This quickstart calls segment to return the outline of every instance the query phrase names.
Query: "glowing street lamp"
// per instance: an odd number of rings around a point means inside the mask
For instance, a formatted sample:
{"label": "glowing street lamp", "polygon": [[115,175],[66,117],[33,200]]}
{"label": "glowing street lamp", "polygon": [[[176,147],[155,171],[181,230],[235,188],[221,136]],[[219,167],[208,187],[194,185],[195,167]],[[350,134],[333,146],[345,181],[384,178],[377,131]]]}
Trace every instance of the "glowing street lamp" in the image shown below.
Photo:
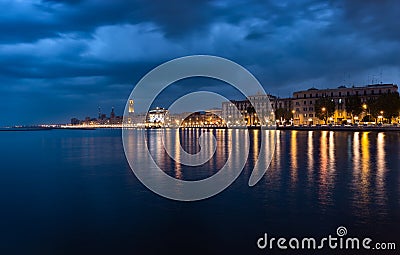
{"label": "glowing street lamp", "polygon": [[379,118],[381,123],[383,122],[383,115],[384,111],[381,110],[380,112],[380,116],[378,116],[378,120]]}
{"label": "glowing street lamp", "polygon": [[321,111],[325,113],[326,111],[326,123],[327,125],[328,117],[328,113],[327,108],[323,107],[322,108],[321,110],[323,110]]}
{"label": "glowing street lamp", "polygon": [[291,121],[291,125],[294,125],[295,113],[296,111],[294,109],[290,112],[292,112],[292,117],[290,121]]}
{"label": "glowing street lamp", "polygon": [[[367,104],[364,103],[362,106],[364,110],[367,110],[368,107],[368,110],[367,115],[370,115],[370,109],[369,109]],[[370,117],[369,116],[368,121],[370,121]]]}

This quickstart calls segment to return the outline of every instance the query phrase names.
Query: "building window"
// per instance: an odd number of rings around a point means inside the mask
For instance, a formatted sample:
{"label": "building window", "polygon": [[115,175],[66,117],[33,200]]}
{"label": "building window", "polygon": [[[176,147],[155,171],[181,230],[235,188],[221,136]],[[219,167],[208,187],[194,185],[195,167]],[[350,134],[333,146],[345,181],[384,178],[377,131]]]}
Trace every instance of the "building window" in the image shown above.
{"label": "building window", "polygon": [[312,96],[312,94],[309,94],[310,99]]}
{"label": "building window", "polygon": [[313,107],[309,107],[309,111],[313,111]]}
{"label": "building window", "polygon": [[304,94],[304,98],[306,98],[306,94]]}
{"label": "building window", "polygon": [[303,108],[303,111],[307,111],[307,108]]}
{"label": "building window", "polygon": [[296,108],[296,111],[299,111],[299,108]]}
{"label": "building window", "polygon": [[374,95],[374,90],[373,91],[372,89],[371,94]]}
{"label": "building window", "polygon": [[304,105],[306,105],[306,101],[304,101]]}
{"label": "building window", "polygon": [[351,95],[350,94],[349,90],[348,92],[347,90],[347,96]]}
{"label": "building window", "polygon": [[313,117],[313,114],[309,114],[309,117]]}
{"label": "building window", "polygon": [[294,105],[299,106],[299,102],[295,102],[297,103]]}
{"label": "building window", "polygon": [[383,93],[382,92],[380,88],[379,90],[379,94]]}
{"label": "building window", "polygon": [[358,96],[359,95],[359,91],[356,91],[356,95]]}
{"label": "building window", "polygon": [[365,89],[364,91],[364,95],[366,95],[367,94]]}
{"label": "building window", "polygon": [[312,105],[313,103],[313,101],[309,101],[311,102],[308,104]]}

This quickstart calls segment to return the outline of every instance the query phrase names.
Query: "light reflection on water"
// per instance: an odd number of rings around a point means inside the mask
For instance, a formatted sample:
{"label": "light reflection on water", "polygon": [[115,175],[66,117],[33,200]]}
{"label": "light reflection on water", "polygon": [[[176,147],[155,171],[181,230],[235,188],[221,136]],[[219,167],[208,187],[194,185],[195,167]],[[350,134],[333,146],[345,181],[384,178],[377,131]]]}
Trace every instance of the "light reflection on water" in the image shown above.
{"label": "light reflection on water", "polygon": [[297,181],[298,161],[299,160],[298,151],[297,137],[298,131],[293,131],[292,135],[291,136],[291,148],[290,152],[291,160],[291,168],[290,172],[291,180],[291,187],[293,188]]}
{"label": "light reflection on water", "polygon": [[[290,188],[289,200],[298,198],[298,194],[307,193],[307,202],[316,206],[322,211],[329,210],[339,205],[345,210],[360,217],[360,222],[370,219],[378,214],[383,217],[388,210],[387,183],[386,175],[388,168],[385,147],[388,137],[386,133],[364,132],[303,131],[276,131],[277,141],[273,159],[270,167],[263,181],[269,185],[265,188],[275,189]],[[241,136],[241,130],[216,130],[208,131],[193,129],[173,132],[180,132],[180,136],[174,134],[174,142],[167,138],[166,146],[175,146],[176,158],[179,159],[179,151],[177,147],[182,145],[185,150],[190,153],[195,153],[199,150],[197,137],[203,132],[212,132],[217,142],[217,149],[212,159],[201,167],[191,168],[175,162],[161,151],[161,145],[156,132],[152,131],[149,137],[149,146],[151,151],[157,150],[155,159],[161,168],[175,178],[189,180],[206,178],[212,175],[220,169],[226,161],[229,154],[228,144],[232,135]],[[244,172],[245,178],[249,177],[260,152],[260,132],[268,131],[250,130],[252,148]],[[240,144],[232,145],[237,158],[240,154]],[[389,134],[390,139],[398,138],[397,134]],[[235,159],[233,168],[239,162]],[[268,151],[268,143],[264,149]],[[288,203],[296,204],[295,200]],[[263,184],[259,183],[259,188]]]}
{"label": "light reflection on water", "polygon": [[[270,136],[277,141],[271,165],[263,179],[252,188],[247,185],[258,154],[269,149],[268,143],[258,146],[263,131],[250,131],[250,156],[241,175],[228,189],[213,198],[193,203],[178,203],[160,197],[144,187],[132,173],[125,159],[119,130],[74,131],[60,130],[48,132],[0,133],[2,162],[0,184],[1,201],[0,224],[5,230],[0,236],[0,240],[9,247],[7,254],[31,254],[33,249],[40,255],[47,249],[50,254],[57,254],[61,249],[67,254],[76,254],[86,247],[85,254],[128,254],[145,254],[148,249],[154,247],[154,240],[169,254],[185,245],[188,249],[210,247],[203,252],[221,249],[221,243],[228,254],[253,254],[254,242],[264,232],[283,236],[333,234],[337,226],[346,226],[352,236],[371,236],[375,241],[400,241],[400,164],[400,133],[305,131],[279,131]],[[216,137],[216,151],[210,161],[198,167],[189,167],[173,162],[166,152],[157,148],[163,144],[156,129],[148,133],[148,144],[155,160],[170,176],[183,180],[202,179],[212,175],[223,166],[229,155],[229,146],[232,145],[233,167],[238,166],[244,144],[232,144],[232,140],[241,134],[242,130],[208,130]],[[181,143],[186,152],[194,154],[200,150],[197,138],[202,130],[172,131],[164,140],[165,145],[171,148],[175,158],[183,158],[178,146]],[[145,144],[129,135],[127,143],[131,145],[131,153],[139,161],[146,156]]]}
{"label": "light reflection on water", "polygon": [[307,159],[308,179],[308,183],[309,187],[313,182],[314,180],[313,176],[314,168],[314,151],[313,136],[313,132],[315,131],[308,131],[307,144]]}
{"label": "light reflection on water", "polygon": [[380,201],[381,201],[383,211],[385,212],[386,210],[386,206],[387,200],[385,183],[386,179],[386,170],[387,172],[386,165],[385,143],[385,134],[383,133],[379,133],[377,137],[377,149],[376,156],[377,160],[375,184],[376,186],[376,199]]}
{"label": "light reflection on water", "polygon": [[[205,254],[224,248],[224,254],[254,254],[255,242],[261,233],[267,232],[275,235],[290,236],[333,234],[338,226],[346,226],[352,236],[369,236],[378,241],[400,241],[399,227],[400,219],[400,133],[305,131],[279,131],[270,136],[277,141],[271,165],[264,177],[253,188],[247,185],[258,154],[269,149],[268,143],[259,146],[262,131],[248,131],[251,137],[249,158],[241,175],[227,190],[210,199],[193,203],[178,203],[159,197],[141,184],[131,171],[125,157],[119,130],[74,131],[66,130],[47,132],[0,133],[2,162],[0,184],[1,201],[0,224],[5,230],[0,235],[0,247],[7,247],[3,254],[47,254],[56,254],[63,250],[65,254],[145,254],[154,246],[154,241],[168,254],[180,249],[184,245],[187,251],[198,248]],[[173,130],[162,141],[158,130],[150,130],[147,135],[150,150],[155,161],[172,177],[187,180],[203,179],[213,174],[224,165],[229,155],[228,144],[241,135],[243,130],[208,130],[216,137],[216,151],[210,161],[198,167],[188,167],[174,162],[165,151],[159,149],[163,141],[177,160],[183,157],[178,145],[182,144],[186,152],[193,154],[201,150],[197,139],[203,130],[194,129],[181,131]],[[133,135],[127,139],[133,157],[139,161],[148,156],[144,145]],[[233,144],[233,168],[238,166],[244,144]],[[143,131],[132,130],[133,134]]]}

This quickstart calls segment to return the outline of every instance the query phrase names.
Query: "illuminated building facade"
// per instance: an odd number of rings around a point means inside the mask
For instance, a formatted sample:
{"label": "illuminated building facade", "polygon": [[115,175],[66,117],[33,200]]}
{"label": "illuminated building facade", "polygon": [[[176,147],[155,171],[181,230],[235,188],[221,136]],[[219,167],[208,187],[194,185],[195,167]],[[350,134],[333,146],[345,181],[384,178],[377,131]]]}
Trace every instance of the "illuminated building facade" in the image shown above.
{"label": "illuminated building facade", "polygon": [[224,121],[223,121],[221,117],[214,113],[209,111],[199,111],[201,112],[196,112],[191,114],[184,119],[180,125],[182,127],[226,127],[226,125]]}
{"label": "illuminated building facade", "polygon": [[259,95],[250,96],[245,100],[239,100],[241,101],[233,100],[226,102],[222,102],[222,116],[226,123],[228,127],[254,126],[258,126],[261,124],[265,124],[273,121],[273,110],[274,110],[272,101],[276,98],[270,95],[258,94]]}
{"label": "illuminated building facade", "polygon": [[156,128],[164,126],[165,120],[165,118],[168,112],[168,110],[161,107],[155,107],[157,108],[151,110],[147,113],[146,120],[146,124],[145,122],[146,127],[151,128]]}
{"label": "illuminated building facade", "polygon": [[311,88],[307,90],[294,92],[293,97],[294,124],[300,124],[304,125],[313,124],[323,124],[323,121],[316,117],[315,108],[314,109],[315,103],[319,98],[326,97],[332,99],[335,104],[335,110],[334,114],[329,121],[331,123],[340,124],[343,120],[347,121],[351,121],[351,115],[346,110],[345,99],[349,96],[359,96],[362,103],[366,103],[370,99],[375,99],[381,95],[387,93],[394,93],[398,92],[398,86],[394,84],[374,84],[361,87],[352,86],[352,87],[341,86],[333,89],[321,89]]}

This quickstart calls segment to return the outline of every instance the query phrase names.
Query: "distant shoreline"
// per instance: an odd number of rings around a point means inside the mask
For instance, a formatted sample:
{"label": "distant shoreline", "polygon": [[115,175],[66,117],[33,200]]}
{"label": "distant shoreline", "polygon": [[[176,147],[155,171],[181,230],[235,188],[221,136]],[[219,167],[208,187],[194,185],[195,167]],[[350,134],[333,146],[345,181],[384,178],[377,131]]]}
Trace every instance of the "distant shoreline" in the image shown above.
{"label": "distant shoreline", "polygon": [[[307,131],[334,131],[357,132],[400,132],[400,127],[392,126],[355,126],[357,127],[352,126],[348,127],[342,126],[280,126],[275,128],[276,130],[284,130]],[[0,128],[0,132],[3,131],[7,132],[18,131],[16,132],[25,131],[37,131],[60,130],[85,130],[108,129],[120,129],[124,128],[131,129],[142,129],[144,128],[128,127],[124,127],[119,125],[111,126],[102,126],[98,125],[93,127],[87,126],[42,126],[20,127],[12,127]],[[216,127],[185,127],[184,129],[245,129],[243,128],[238,128]],[[258,127],[248,127],[248,129],[261,129]],[[158,130],[156,129],[148,129],[151,130]]]}

